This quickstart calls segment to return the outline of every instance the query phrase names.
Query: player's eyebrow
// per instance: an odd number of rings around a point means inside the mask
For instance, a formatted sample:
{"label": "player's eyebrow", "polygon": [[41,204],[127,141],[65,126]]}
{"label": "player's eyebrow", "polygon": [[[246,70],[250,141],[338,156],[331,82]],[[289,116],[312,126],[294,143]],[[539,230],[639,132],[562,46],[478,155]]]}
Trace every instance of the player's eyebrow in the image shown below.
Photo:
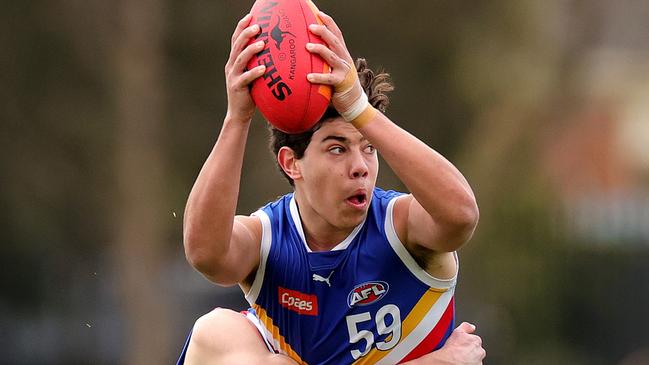
{"label": "player's eyebrow", "polygon": [[334,140],[343,143],[348,143],[348,139],[345,137],[334,135],[328,135],[321,140],[321,142],[325,142],[329,140]]}
{"label": "player's eyebrow", "polygon": [[[334,140],[345,144],[349,143],[349,139],[345,137],[336,135],[328,135],[321,140],[321,142],[325,142],[328,140]],[[367,140],[367,138],[363,136],[360,140],[360,142],[368,141]]]}

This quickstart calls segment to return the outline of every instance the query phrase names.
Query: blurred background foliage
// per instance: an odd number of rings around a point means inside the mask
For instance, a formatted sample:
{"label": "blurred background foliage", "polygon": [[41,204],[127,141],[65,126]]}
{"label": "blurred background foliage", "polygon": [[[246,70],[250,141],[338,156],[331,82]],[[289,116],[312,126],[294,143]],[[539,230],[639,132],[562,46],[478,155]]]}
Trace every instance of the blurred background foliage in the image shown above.
{"label": "blurred background foliage", "polygon": [[[629,0],[469,1],[322,0],[316,4],[338,20],[351,52],[390,72],[397,87],[388,116],[453,161],[473,184],[481,209],[481,222],[473,240],[461,252],[461,276],[457,294],[458,319],[477,323],[488,353],[486,364],[649,364],[649,82],[649,2]],[[252,1],[200,0],[35,1],[4,1],[0,6],[0,180],[0,267],[0,342],[6,364],[160,364],[173,362],[194,319],[216,306],[246,307],[238,288],[219,288],[208,283],[185,262],[182,247],[182,217],[186,196],[218,133],[226,107],[223,70],[234,25],[251,7]],[[290,188],[275,170],[266,142],[265,121],[257,114],[249,139],[238,211],[247,214]],[[405,189],[384,164],[378,184],[386,188]]]}

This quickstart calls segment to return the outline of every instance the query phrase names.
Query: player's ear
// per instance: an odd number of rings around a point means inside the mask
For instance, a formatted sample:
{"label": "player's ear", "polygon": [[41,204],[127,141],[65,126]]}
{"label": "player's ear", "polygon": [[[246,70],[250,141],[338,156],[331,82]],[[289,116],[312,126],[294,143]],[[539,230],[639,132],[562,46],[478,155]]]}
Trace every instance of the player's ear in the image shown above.
{"label": "player's ear", "polygon": [[283,145],[278,152],[277,156],[278,164],[286,174],[289,177],[294,180],[301,178],[301,173],[297,158],[294,151],[289,147]]}

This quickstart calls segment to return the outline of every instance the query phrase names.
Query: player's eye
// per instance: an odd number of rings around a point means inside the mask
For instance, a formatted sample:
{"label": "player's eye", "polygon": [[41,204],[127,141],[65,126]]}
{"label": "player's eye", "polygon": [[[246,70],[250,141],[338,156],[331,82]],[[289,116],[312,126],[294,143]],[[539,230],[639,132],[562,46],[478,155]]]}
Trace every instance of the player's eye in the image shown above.
{"label": "player's eye", "polygon": [[372,145],[367,145],[364,150],[365,152],[369,154],[373,154],[376,150],[374,146]]}
{"label": "player's eye", "polygon": [[334,146],[330,148],[329,151],[330,152],[334,154],[340,155],[341,154],[344,152],[344,148],[340,146]]}

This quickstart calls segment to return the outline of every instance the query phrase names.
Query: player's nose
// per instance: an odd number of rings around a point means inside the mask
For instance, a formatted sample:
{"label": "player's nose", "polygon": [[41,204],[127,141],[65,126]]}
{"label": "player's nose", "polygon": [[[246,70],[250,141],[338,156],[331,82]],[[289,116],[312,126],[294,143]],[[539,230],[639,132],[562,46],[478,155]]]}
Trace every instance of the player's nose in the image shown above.
{"label": "player's nose", "polygon": [[361,151],[357,151],[350,154],[350,177],[354,179],[367,177],[369,173],[369,168],[367,162],[363,156]]}

